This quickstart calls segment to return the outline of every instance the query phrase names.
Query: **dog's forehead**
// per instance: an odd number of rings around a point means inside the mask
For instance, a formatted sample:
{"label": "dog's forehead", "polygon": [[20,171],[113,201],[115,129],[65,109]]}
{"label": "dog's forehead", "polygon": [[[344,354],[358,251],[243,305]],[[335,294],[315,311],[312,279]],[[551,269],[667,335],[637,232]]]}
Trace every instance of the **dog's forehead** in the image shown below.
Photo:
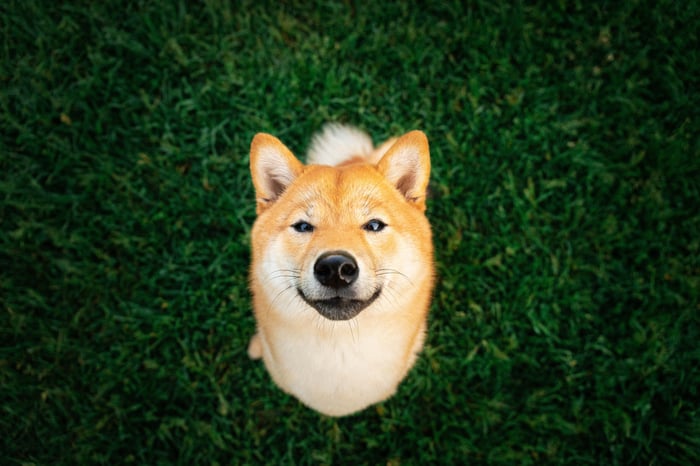
{"label": "dog's forehead", "polygon": [[298,201],[298,206],[307,212],[308,216],[335,216],[331,214],[367,215],[375,209],[381,206],[386,195],[387,184],[383,177],[371,166],[336,167],[316,167],[303,175],[303,179],[299,179],[298,190],[293,197]]}

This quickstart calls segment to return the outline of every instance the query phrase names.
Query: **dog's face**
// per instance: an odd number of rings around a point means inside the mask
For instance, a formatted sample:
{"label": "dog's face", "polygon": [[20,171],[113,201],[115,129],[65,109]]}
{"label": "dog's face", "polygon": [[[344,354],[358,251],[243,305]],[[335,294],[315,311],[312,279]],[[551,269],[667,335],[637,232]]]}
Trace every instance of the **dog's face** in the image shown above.
{"label": "dog's face", "polygon": [[284,317],[300,317],[299,312],[333,321],[352,319],[362,312],[389,312],[405,293],[432,272],[431,266],[424,261],[432,255],[429,224],[423,213],[425,206],[425,191],[429,169],[416,141],[405,141],[395,152],[389,151],[377,166],[358,164],[334,167],[312,165],[303,167],[277,139],[267,136],[253,145],[251,165],[258,198],[258,217],[253,232],[254,276],[267,296],[269,311]]}

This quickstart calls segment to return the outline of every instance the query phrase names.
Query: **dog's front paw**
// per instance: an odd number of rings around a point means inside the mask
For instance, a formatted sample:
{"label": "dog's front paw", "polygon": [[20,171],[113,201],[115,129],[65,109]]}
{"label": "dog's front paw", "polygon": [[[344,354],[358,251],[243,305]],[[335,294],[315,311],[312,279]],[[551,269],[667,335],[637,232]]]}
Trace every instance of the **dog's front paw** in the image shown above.
{"label": "dog's front paw", "polygon": [[248,354],[251,359],[256,360],[262,358],[262,346],[259,335],[256,332],[251,339],[248,346]]}

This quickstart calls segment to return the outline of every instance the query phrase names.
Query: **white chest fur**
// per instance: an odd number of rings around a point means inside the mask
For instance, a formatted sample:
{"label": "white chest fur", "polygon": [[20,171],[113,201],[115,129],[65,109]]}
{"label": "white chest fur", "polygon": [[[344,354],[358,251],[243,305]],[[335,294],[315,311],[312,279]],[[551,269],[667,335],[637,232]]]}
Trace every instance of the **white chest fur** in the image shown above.
{"label": "white chest fur", "polygon": [[285,325],[283,330],[261,329],[260,334],[265,365],[275,381],[281,388],[297,397],[308,406],[327,415],[338,416],[346,415],[388,398],[395,392],[398,384],[412,365],[424,339],[424,328],[407,332],[405,327],[397,331],[391,321],[381,322],[381,315],[377,316],[371,306],[352,321],[331,322],[318,316],[311,318],[301,318],[292,325]]}

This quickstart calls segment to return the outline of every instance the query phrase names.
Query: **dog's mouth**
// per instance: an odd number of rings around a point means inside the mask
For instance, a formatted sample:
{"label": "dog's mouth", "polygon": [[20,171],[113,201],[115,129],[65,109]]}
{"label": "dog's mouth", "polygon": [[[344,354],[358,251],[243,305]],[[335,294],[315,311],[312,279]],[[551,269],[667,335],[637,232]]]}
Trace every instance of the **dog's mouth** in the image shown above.
{"label": "dog's mouth", "polygon": [[374,302],[379,296],[381,292],[380,287],[371,297],[365,300],[355,299],[338,296],[326,299],[320,299],[314,300],[307,297],[301,289],[297,289],[299,294],[305,302],[327,319],[336,321],[349,320],[357,316],[362,311]]}

